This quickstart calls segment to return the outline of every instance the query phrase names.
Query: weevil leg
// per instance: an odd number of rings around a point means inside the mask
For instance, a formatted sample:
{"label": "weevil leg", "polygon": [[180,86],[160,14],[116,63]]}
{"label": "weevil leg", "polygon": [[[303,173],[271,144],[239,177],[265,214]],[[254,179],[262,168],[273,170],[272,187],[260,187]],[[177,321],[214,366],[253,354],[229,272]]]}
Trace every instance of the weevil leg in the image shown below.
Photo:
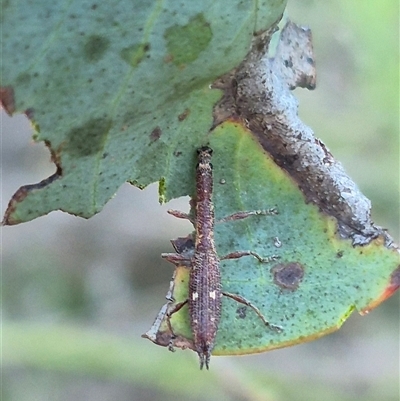
{"label": "weevil leg", "polygon": [[222,294],[236,301],[249,307],[253,309],[264,323],[269,328],[278,332],[282,332],[283,328],[280,326],[272,324],[266,320],[266,319],[259,309],[252,303],[243,297],[239,295],[226,292],[222,291]]}
{"label": "weevil leg", "polygon": [[223,256],[224,257],[220,257],[220,260],[232,259],[236,259],[240,258],[244,256],[252,256],[259,260],[262,263],[269,263],[271,262],[279,259],[279,255],[273,255],[269,257],[264,258],[255,252],[251,251],[236,251]]}
{"label": "weevil leg", "polygon": [[271,208],[269,209],[263,210],[243,211],[232,214],[221,219],[216,222],[218,223],[239,220],[244,219],[251,216],[260,216],[277,215],[278,213],[278,209],[276,208]]}
{"label": "weevil leg", "polygon": [[191,267],[192,259],[186,255],[182,255],[178,253],[162,253],[161,256],[164,259],[177,266],[182,266]]}
{"label": "weevil leg", "polygon": [[186,299],[186,300],[176,304],[166,313],[166,320],[168,328],[168,329],[171,333],[171,338],[170,342],[168,346],[168,350],[173,352],[175,351],[173,342],[176,337],[177,337],[174,332],[171,323],[171,316],[175,313],[179,311],[182,307],[188,303],[188,299]]}
{"label": "weevil leg", "polygon": [[192,224],[194,227],[195,225],[195,221],[192,216],[191,216],[187,213],[176,210],[170,209],[167,212],[171,215],[178,218],[183,219],[189,220]]}

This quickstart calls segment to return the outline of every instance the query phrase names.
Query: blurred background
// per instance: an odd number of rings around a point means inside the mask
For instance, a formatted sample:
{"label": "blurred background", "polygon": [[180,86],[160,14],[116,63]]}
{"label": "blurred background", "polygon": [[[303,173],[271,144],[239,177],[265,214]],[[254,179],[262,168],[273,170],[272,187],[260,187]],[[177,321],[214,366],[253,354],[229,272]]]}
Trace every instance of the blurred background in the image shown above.
{"label": "blurred background", "polygon": [[[191,229],[190,223],[168,216],[166,209],[188,210],[188,199],[179,199],[162,206],[158,204],[157,185],[152,185],[142,191],[125,183],[100,214],[87,221],[58,211],[19,226],[2,228],[2,256],[3,358],[2,401],[137,400],[289,400],[378,400],[399,400],[399,295],[394,296],[367,316],[352,315],[340,331],[310,343],[258,355],[239,357],[213,357],[210,372],[198,371],[197,355],[189,351],[178,351],[174,354],[139,337],[149,328],[164,301],[174,266],[160,259],[160,253],[171,251],[170,239],[187,234]],[[373,219],[377,224],[387,228],[398,243],[399,237],[399,5],[397,0],[365,1],[335,1],[289,0],[288,12],[293,21],[312,27],[317,64],[318,81],[316,91],[296,90],[302,118],[324,142],[373,204]],[[49,153],[43,144],[34,144],[28,120],[20,116],[10,118],[2,112],[2,214],[12,195],[21,185],[35,183],[54,173]]]}

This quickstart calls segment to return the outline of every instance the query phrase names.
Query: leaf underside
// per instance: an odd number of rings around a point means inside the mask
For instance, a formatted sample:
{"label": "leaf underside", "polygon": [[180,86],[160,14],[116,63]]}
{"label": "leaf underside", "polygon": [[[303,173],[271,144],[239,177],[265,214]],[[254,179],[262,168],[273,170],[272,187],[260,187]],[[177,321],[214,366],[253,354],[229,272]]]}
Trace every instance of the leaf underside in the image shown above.
{"label": "leaf underside", "polygon": [[123,183],[128,181],[141,188],[162,179],[161,199],[165,201],[192,193],[193,183],[187,172],[193,161],[193,150],[205,142],[213,121],[213,107],[223,94],[217,89],[210,89],[210,84],[240,63],[248,52],[254,33],[266,30],[281,17],[287,0],[242,1],[218,2],[212,0],[199,2],[153,1],[142,0],[98,2],[88,1],[39,1],[32,4],[28,1],[4,3],[2,7],[3,57],[4,63],[0,101],[8,113],[23,112],[33,121],[37,141],[45,141],[57,167],[54,175],[41,183],[20,188],[11,200],[3,224],[18,224],[57,210],[88,218],[100,211]]}

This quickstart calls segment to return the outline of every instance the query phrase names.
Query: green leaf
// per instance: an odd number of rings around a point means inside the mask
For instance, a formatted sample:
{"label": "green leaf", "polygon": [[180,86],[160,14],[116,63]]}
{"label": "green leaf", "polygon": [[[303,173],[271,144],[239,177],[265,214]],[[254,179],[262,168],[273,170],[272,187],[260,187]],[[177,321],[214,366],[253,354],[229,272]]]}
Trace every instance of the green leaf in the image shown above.
{"label": "green leaf", "polygon": [[[227,122],[215,129],[210,144],[213,149],[214,181],[214,199],[216,218],[220,219],[238,211],[261,210],[277,207],[279,214],[270,216],[254,216],[241,220],[217,223],[215,231],[217,251],[220,256],[236,251],[251,250],[264,257],[279,255],[279,260],[269,263],[262,263],[250,256],[220,262],[223,291],[241,296],[257,307],[268,321],[283,328],[281,333],[267,328],[253,309],[227,297],[223,297],[221,320],[214,350],[215,355],[245,354],[264,351],[287,346],[317,338],[339,328],[353,310],[365,313],[392,294],[400,286],[400,257],[398,249],[393,246],[385,246],[387,239],[383,232],[366,245],[355,245],[351,238],[341,238],[338,220],[321,211],[315,204],[307,203],[305,196],[299,189],[296,182],[272,160],[249,131],[238,123]],[[167,324],[166,312],[173,309],[174,305],[187,299],[189,268],[178,265],[171,287],[174,301],[167,303],[161,311],[155,324],[146,336],[158,344],[167,346],[171,343],[179,347],[191,347],[191,334],[187,306],[172,315],[171,322],[176,339],[172,337]]]}
{"label": "green leaf", "polygon": [[84,217],[89,217],[98,212],[124,182],[129,181],[142,188],[161,179],[160,196],[165,200],[191,193],[193,182],[186,172],[193,160],[192,150],[203,143],[213,123],[213,106],[221,98],[221,90],[210,89],[210,84],[240,63],[248,52],[254,33],[264,31],[281,18],[287,0],[235,1],[228,2],[209,0],[200,2],[150,1],[113,1],[109,2],[53,1],[41,0],[32,4],[27,1],[2,3],[3,61],[1,101],[8,113],[24,111],[32,120],[37,131],[36,141],[46,141],[58,170],[54,175],[38,184],[23,187],[14,195],[4,221],[5,225],[24,222],[58,209]]}

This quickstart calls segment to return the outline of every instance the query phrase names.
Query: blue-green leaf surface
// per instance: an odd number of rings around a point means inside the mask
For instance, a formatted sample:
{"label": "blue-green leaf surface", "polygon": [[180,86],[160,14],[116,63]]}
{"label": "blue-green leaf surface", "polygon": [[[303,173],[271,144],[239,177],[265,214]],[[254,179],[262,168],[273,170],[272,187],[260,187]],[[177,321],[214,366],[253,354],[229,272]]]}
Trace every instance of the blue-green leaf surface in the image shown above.
{"label": "blue-green leaf surface", "polygon": [[221,96],[221,91],[209,88],[212,82],[241,62],[249,50],[253,34],[267,29],[281,17],[287,0],[249,1],[149,1],[145,0],[100,2],[71,0],[67,1],[26,0],[2,2],[2,84],[1,101],[8,113],[24,112],[33,120],[37,141],[45,141],[57,166],[55,175],[38,185],[22,187],[15,195],[5,218],[6,225],[24,222],[58,209],[84,217],[89,217],[98,212],[124,182],[129,181],[141,187],[162,179],[161,197],[166,200],[191,193],[192,179],[185,172],[192,159],[192,149],[202,143],[213,123],[212,108]]}

